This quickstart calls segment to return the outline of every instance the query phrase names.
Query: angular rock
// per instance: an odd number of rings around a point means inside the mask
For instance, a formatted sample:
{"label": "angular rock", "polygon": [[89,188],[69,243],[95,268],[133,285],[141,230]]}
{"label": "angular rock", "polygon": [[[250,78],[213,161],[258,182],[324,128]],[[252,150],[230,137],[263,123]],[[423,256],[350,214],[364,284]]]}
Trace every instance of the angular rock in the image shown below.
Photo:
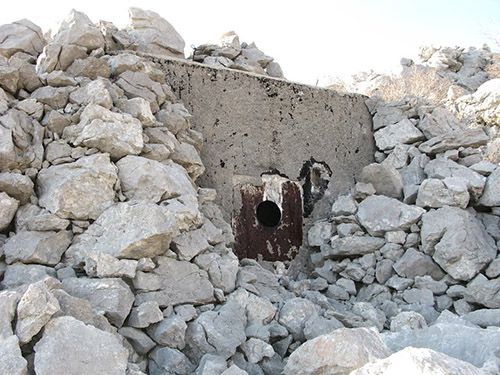
{"label": "angular rock", "polygon": [[412,288],[410,289],[406,289],[403,293],[403,299],[409,304],[418,304],[430,306],[434,306],[434,297],[432,291],[425,289],[416,289]]}
{"label": "angular rock", "polygon": [[183,318],[177,315],[173,315],[164,319],[160,322],[149,327],[147,331],[151,338],[160,345],[181,350],[185,348],[185,335],[187,326]]}
{"label": "angular rock", "polygon": [[35,354],[34,367],[37,375],[93,375],[97,374],[118,375],[125,375],[128,359],[128,352],[117,337],[109,333],[87,325],[71,317],[61,317],[51,321],[46,327],[42,338],[35,346]]}
{"label": "angular rock", "polygon": [[[70,93],[69,98],[70,102],[77,104],[81,106],[87,106],[91,104],[100,106],[105,108],[109,110],[113,105],[113,100],[109,91],[106,84],[105,80],[101,79],[97,79],[90,82],[84,86],[75,90]],[[97,107],[91,107],[87,111],[94,110],[99,111],[101,109]],[[101,110],[104,115],[108,113]]]}
{"label": "angular rock", "polygon": [[65,87],[56,88],[49,86],[45,86],[40,88],[39,88],[32,93],[31,98],[35,99],[39,102],[46,105],[50,106],[53,110],[63,109],[68,102],[68,89]]}
{"label": "angular rock", "polygon": [[158,303],[154,301],[145,302],[138,306],[133,308],[132,309],[128,318],[127,325],[137,328],[145,328],[151,325],[151,324],[159,322],[163,320],[163,314],[159,307]]}
{"label": "angular rock", "polygon": [[463,319],[469,322],[477,325],[481,327],[486,328],[492,326],[500,327],[500,309],[481,309],[470,312],[463,317]]}
{"label": "angular rock", "polygon": [[2,287],[7,289],[16,288],[25,285],[33,283],[41,280],[48,276],[55,277],[56,273],[53,268],[35,264],[31,265],[25,265],[22,263],[13,263],[15,264],[8,265],[5,271],[4,277],[1,283]]}
{"label": "angular rock", "polygon": [[413,279],[418,276],[430,275],[434,280],[440,280],[444,276],[444,272],[439,267],[432,259],[431,257],[413,248],[409,248],[401,258],[394,264],[393,268],[400,276]]}
{"label": "angular rock", "polygon": [[269,324],[275,316],[277,311],[277,308],[265,298],[262,298],[250,293],[243,289],[239,289],[227,297],[227,301],[230,302],[234,301],[244,308],[249,322],[256,321],[262,322],[264,324]]}
{"label": "angular rock", "polygon": [[471,303],[480,304],[486,307],[496,309],[500,308],[500,277],[493,280],[488,280],[483,274],[478,274],[467,286],[463,294],[466,301]]}
{"label": "angular rock", "polygon": [[134,300],[134,296],[129,287],[123,280],[114,278],[104,279],[69,278],[63,280],[63,289],[69,294],[76,297],[86,299],[90,302],[94,310],[98,311],[102,311],[109,321],[117,327],[121,327],[124,321],[129,314]]}
{"label": "angular rock", "polygon": [[285,327],[294,336],[295,340],[304,341],[304,328],[306,321],[317,316],[318,316],[318,308],[315,304],[308,300],[303,298],[293,298],[293,299],[286,301],[281,309],[278,322]]}
{"label": "angular rock", "polygon": [[395,199],[376,195],[367,198],[359,204],[358,211],[356,215],[361,225],[373,236],[380,236],[389,231],[408,230],[410,226],[418,221],[425,212],[423,208],[407,205],[400,202]]}
{"label": "angular rock", "polygon": [[399,144],[411,144],[424,139],[425,138],[421,131],[408,119],[404,119],[393,125],[389,125],[374,133],[375,143],[380,150],[387,150],[395,148]]}
{"label": "angular rock", "polygon": [[158,347],[153,350],[149,356],[149,365],[150,375],[190,375],[194,371],[195,367],[183,353],[177,350],[166,347]]}
{"label": "angular rock", "polygon": [[226,359],[235,354],[237,348],[246,341],[245,328],[247,321],[245,310],[235,302],[227,302],[217,311],[208,311],[201,314],[196,320],[189,324],[186,334],[187,355],[194,361],[198,362],[205,353],[218,355]]}
{"label": "angular rock", "polygon": [[19,206],[19,201],[11,197],[7,194],[3,192],[0,192],[0,232],[5,230],[10,224],[16,213]]}
{"label": "angular rock", "polygon": [[35,205],[27,204],[20,207],[16,215],[15,222],[17,232],[26,231],[37,231],[41,232],[54,231],[61,231],[66,229],[70,225],[70,221],[66,219],[60,219],[57,215],[49,213],[49,212]]}
{"label": "angular rock", "polygon": [[135,277],[138,262],[134,260],[130,260],[126,259],[120,260],[110,255],[100,252],[92,250],[87,250],[86,253],[85,264],[84,268],[88,276],[102,278],[125,277],[131,279]]}
{"label": "angular rock", "polygon": [[5,339],[13,335],[12,322],[15,316],[16,311],[17,303],[20,297],[18,293],[13,291],[2,291],[0,294],[0,340]]}
{"label": "angular rock", "polygon": [[414,330],[418,329],[427,328],[427,324],[424,317],[420,314],[416,312],[412,311],[404,311],[395,316],[391,319],[390,332],[397,332],[405,330]]}
{"label": "angular rock", "polygon": [[321,254],[325,259],[336,258],[341,258],[353,256],[359,256],[372,253],[384,246],[386,242],[384,239],[367,236],[355,236],[351,237],[337,238],[332,240],[330,245],[325,245],[321,246]]}
{"label": "angular rock", "polygon": [[400,372],[403,367],[406,374],[417,375],[479,375],[484,373],[480,369],[468,363],[436,351],[429,349],[423,349],[408,347],[384,359],[380,359],[366,365],[350,373],[350,375],[380,375]]}
{"label": "angular rock", "polygon": [[192,182],[184,168],[173,162],[166,163],[162,163],[142,157],[129,155],[117,162],[118,170],[118,175],[120,179],[123,193],[127,198],[137,200],[158,202],[162,200],[168,199],[188,194],[196,195],[196,192]]}
{"label": "angular rock", "polygon": [[147,301],[157,301],[159,305],[163,307],[189,303],[194,304],[205,304],[214,301],[213,291],[213,287],[209,280],[206,272],[200,269],[194,264],[165,257],[160,257],[157,259],[158,267],[152,272],[137,272],[136,277],[133,281],[135,287],[138,291],[136,298],[136,304],[140,304]]}
{"label": "angular rock", "polygon": [[483,193],[478,203],[481,205],[489,207],[500,206],[500,168],[497,167],[490,175],[487,180]]}
{"label": "angular rock", "polygon": [[109,78],[111,74],[111,71],[107,63],[104,59],[97,58],[93,56],[90,56],[84,59],[76,59],[66,70],[67,74],[73,77],[85,77],[94,80],[100,77]]}
{"label": "angular rock", "polygon": [[[353,329],[341,328],[329,334],[320,336],[307,342],[295,350],[290,357],[284,369],[283,375],[319,375],[323,374],[342,375],[346,375],[355,370],[370,362],[387,357],[390,353],[377,332],[366,328],[357,328]],[[338,348],[343,348],[343,350],[338,350]]]}
{"label": "angular rock", "polygon": [[54,166],[40,171],[37,178],[39,201],[40,206],[45,208],[61,217],[81,220],[96,219],[107,208],[114,203],[114,185],[117,179],[116,169],[110,162],[109,156],[105,154],[96,154],[91,156],[82,157],[77,162]]}
{"label": "angular rock", "polygon": [[423,214],[421,235],[422,241],[422,247],[425,252],[432,255],[433,259],[449,274],[455,279],[467,281],[471,279],[481,270],[495,258],[497,250],[493,239],[486,231],[483,225],[467,211],[452,207],[445,207]]}
{"label": "angular rock", "polygon": [[92,309],[90,302],[85,299],[75,297],[70,295],[61,289],[53,289],[52,293],[59,303],[60,307],[60,311],[54,314],[52,318],[63,316],[70,316],[86,324],[94,325],[95,321],[95,314]]}
{"label": "angular rock", "polygon": [[469,196],[467,183],[463,179],[456,177],[447,177],[442,180],[436,179],[427,179],[423,181],[419,189],[416,204],[421,207],[428,207],[437,208],[445,206],[456,206],[465,209],[469,202],[470,196]]}
{"label": "angular rock", "polygon": [[198,150],[191,144],[184,142],[180,142],[171,156],[171,159],[175,162],[183,166],[187,171],[194,182],[198,177],[204,173],[205,168],[199,154]]}
{"label": "angular rock", "polygon": [[489,138],[481,127],[474,128],[461,131],[456,131],[432,138],[420,145],[419,150],[429,155],[433,155],[444,152],[449,150],[458,149],[461,147],[478,147],[484,145],[488,142]]}
{"label": "angular rock", "polygon": [[152,349],[157,345],[147,334],[140,330],[135,328],[129,327],[123,327],[118,330],[118,333],[127,339],[133,347],[136,352],[141,355],[145,355]]}
{"label": "angular rock", "polygon": [[56,312],[60,310],[60,306],[58,301],[51,293],[43,281],[41,281],[30,285],[21,298],[17,307],[17,316],[16,333],[22,346],[31,341],[32,337],[36,335],[40,331]]}
{"label": "angular rock", "polygon": [[464,124],[462,123],[452,114],[448,110],[441,106],[437,106],[431,112],[423,114],[424,115],[419,114],[420,118],[421,118],[417,126],[424,134],[427,139],[447,134],[454,131],[460,131],[464,129]]}
{"label": "angular rock", "polygon": [[27,366],[27,361],[23,357],[19,345],[19,341],[16,335],[11,335],[11,336],[0,339],[0,373],[8,375],[25,375],[28,373]]}
{"label": "angular rock", "polygon": [[364,183],[368,183],[372,184],[376,191],[376,194],[399,199],[403,197],[403,181],[399,172],[393,167],[387,164],[381,164],[373,163],[363,168],[361,175],[360,181]]}
{"label": "angular rock", "polygon": [[332,206],[332,214],[336,216],[347,215],[351,215],[355,214],[357,210],[357,206],[355,201],[352,196],[348,195],[344,196],[340,196],[337,198]]}
{"label": "angular rock", "polygon": [[262,359],[266,358],[271,358],[275,353],[273,347],[269,344],[259,339],[254,338],[250,338],[250,339],[241,345],[240,347],[248,361],[249,362],[255,364],[259,363]]}
{"label": "angular rock", "polygon": [[204,235],[203,231],[201,229],[193,231],[184,232],[174,238],[172,242],[173,248],[177,254],[179,260],[184,260],[189,261],[200,253],[206,251],[210,246]]}
{"label": "angular rock", "polygon": [[236,279],[239,269],[239,261],[232,251],[220,253],[208,252],[198,255],[194,260],[197,265],[208,273],[211,282],[215,288],[219,288],[225,293],[230,293],[235,289],[236,283]]}
{"label": "angular rock", "polygon": [[308,233],[308,245],[312,247],[318,247],[325,243],[329,241],[332,236],[333,232],[333,228],[331,223],[327,222],[315,222],[309,230]]}
{"label": "angular rock", "polygon": [[9,239],[3,248],[5,253],[6,261],[9,264],[19,261],[26,263],[35,263],[55,266],[60,260],[62,255],[71,243],[72,237],[71,231],[50,232],[21,231]]}
{"label": "angular rock", "polygon": [[224,358],[210,354],[205,354],[202,358],[199,365],[194,374],[195,375],[219,375],[223,373],[227,368],[227,364]]}
{"label": "angular rock", "polygon": [[119,259],[137,259],[154,257],[162,254],[169,249],[170,243],[173,237],[177,232],[177,224],[172,216],[167,214],[157,205],[153,203],[124,202],[116,204],[104,211],[94,223],[71,245],[66,254],[67,258],[74,264],[81,262],[85,259],[86,249],[91,248],[95,251],[110,255]]}
{"label": "angular rock", "polygon": [[13,23],[0,26],[0,40],[2,41],[0,44],[0,54],[8,58],[19,52],[23,52],[36,57],[41,53],[46,42],[41,29],[30,21],[26,19],[23,19]]}
{"label": "angular rock", "polygon": [[149,127],[155,125],[156,119],[152,113],[150,105],[145,99],[141,98],[135,98],[127,100],[122,100],[118,103],[118,107],[124,112],[129,114],[133,117],[139,119],[144,127]]}
{"label": "angular rock", "polygon": [[166,98],[166,96],[160,83],[153,81],[145,72],[138,72],[126,71],[121,74],[115,84],[120,87],[128,98],[131,99],[138,97],[142,98],[149,102],[152,112],[155,113],[159,110],[159,106],[163,104]]}

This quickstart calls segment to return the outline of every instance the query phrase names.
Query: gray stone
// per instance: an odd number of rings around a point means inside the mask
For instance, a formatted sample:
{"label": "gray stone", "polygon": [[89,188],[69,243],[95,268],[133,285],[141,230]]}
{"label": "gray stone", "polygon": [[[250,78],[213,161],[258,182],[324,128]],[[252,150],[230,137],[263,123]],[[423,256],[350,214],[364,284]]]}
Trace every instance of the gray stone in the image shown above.
{"label": "gray stone", "polygon": [[403,197],[403,181],[399,172],[393,167],[387,164],[381,164],[373,163],[365,167],[364,167],[361,174],[360,181],[364,183],[370,183],[375,189],[377,194],[399,199]]}
{"label": "gray stone", "polygon": [[406,373],[418,375],[476,375],[485,374],[480,369],[468,363],[436,351],[429,349],[413,348],[409,347],[402,350],[384,359],[380,359],[367,364],[349,374],[354,375],[377,375],[394,373],[398,373],[404,368]]}
{"label": "gray stone", "polygon": [[397,102],[392,102],[390,103],[384,103],[376,108],[376,112],[373,119],[373,130],[377,130],[382,128],[388,126],[395,124],[403,120],[407,117],[397,105],[393,105]]}
{"label": "gray stone", "polygon": [[151,325],[151,324],[159,322],[163,320],[163,314],[159,307],[158,303],[155,301],[147,301],[132,309],[129,316],[127,321],[127,325],[137,328],[145,328]]}
{"label": "gray stone", "polygon": [[172,315],[158,323],[150,326],[147,331],[151,338],[152,338],[160,345],[181,350],[185,348],[185,335],[187,326],[183,318],[177,315]]}
{"label": "gray stone", "polygon": [[492,326],[500,327],[500,309],[480,309],[468,313],[461,318],[471,323],[475,324],[484,328]]}
{"label": "gray stone", "polygon": [[412,311],[404,311],[395,316],[391,319],[390,330],[392,332],[397,332],[405,330],[415,330],[420,329],[427,328],[427,324],[424,317],[420,314],[416,312]]}
{"label": "gray stone", "polygon": [[235,302],[227,302],[217,311],[208,311],[203,313],[194,321],[189,324],[186,334],[187,354],[194,361],[198,362],[205,353],[218,355],[226,359],[235,354],[237,348],[246,341],[245,328],[247,321],[245,309]]}
{"label": "gray stone", "polygon": [[488,266],[485,271],[486,276],[490,278],[495,278],[499,276],[500,276],[500,256],[497,256]]}
{"label": "gray stone", "polygon": [[0,26],[0,40],[3,40],[0,44],[0,54],[8,58],[19,52],[23,52],[36,57],[41,53],[46,42],[41,29],[30,21],[26,19],[22,19],[13,23]]}
{"label": "gray stone", "polygon": [[37,375],[93,375],[98,373],[112,375],[124,375],[127,367],[127,362],[128,353],[116,336],[85,324],[71,317],[61,317],[51,321],[45,328],[42,339],[35,346],[35,354],[34,367]]}
{"label": "gray stone", "polygon": [[204,173],[205,168],[201,159],[199,155],[199,151],[191,144],[184,142],[180,142],[171,156],[172,160],[185,168],[193,181],[196,181],[198,177]]}
{"label": "gray stone", "polygon": [[226,370],[221,373],[221,375],[249,375],[249,373],[247,371],[243,370],[237,366],[238,365],[233,364]]}
{"label": "gray stone", "polygon": [[56,273],[53,268],[35,264],[29,265],[25,265],[22,263],[15,263],[7,266],[2,282],[0,284],[4,288],[8,289],[15,288],[25,285],[33,283],[41,280],[48,276],[55,277]]}
{"label": "gray stone", "polygon": [[293,335],[295,340],[302,341],[304,340],[304,328],[306,321],[317,316],[318,316],[318,308],[315,304],[308,300],[303,298],[294,298],[285,302],[279,313],[279,318],[278,322],[286,328]]}
{"label": "gray stone", "polygon": [[86,250],[90,247],[95,251],[110,255],[119,259],[138,259],[160,255],[168,250],[173,236],[178,232],[176,220],[154,203],[126,202],[116,204],[105,211],[98,218],[70,247],[66,253],[66,257],[74,264],[85,261]]}
{"label": "gray stone", "polygon": [[211,282],[215,288],[219,288],[225,293],[230,293],[235,289],[236,283],[236,279],[239,269],[239,261],[232,251],[223,252],[219,253],[213,252],[207,252],[197,256],[194,261],[199,267],[207,272]]}
{"label": "gray stone", "polygon": [[134,297],[129,287],[123,280],[114,278],[106,279],[69,278],[62,281],[63,289],[70,295],[88,300],[96,311],[103,311],[108,320],[117,327],[121,327],[124,321],[129,314],[134,301]]}
{"label": "gray stone", "polygon": [[436,281],[431,277],[427,275],[423,276],[416,276],[415,279],[414,287],[420,289],[427,289],[431,290],[433,294],[437,295],[441,295],[445,293],[448,288],[448,286],[445,281],[441,280],[442,281]]}
{"label": "gray stone", "polygon": [[152,114],[150,104],[145,99],[141,98],[135,98],[127,100],[123,100],[118,103],[119,108],[126,113],[130,114],[133,117],[139,119],[144,127],[154,126],[156,121],[156,117]]}
{"label": "gray stone", "polygon": [[154,113],[158,111],[160,105],[164,102],[166,97],[161,84],[152,80],[146,73],[142,72],[125,71],[125,72],[121,74],[115,84],[120,87],[128,98],[131,99],[138,97],[142,98],[149,102],[152,112]]}
{"label": "gray stone", "polygon": [[331,333],[335,330],[340,328],[344,328],[343,324],[333,316],[327,319],[321,316],[317,316],[307,320],[304,327],[304,336],[306,340],[310,340],[322,335]]}
{"label": "gray stone", "polygon": [[398,275],[413,279],[417,276],[421,276],[430,275],[435,280],[440,280],[444,276],[444,272],[439,267],[430,256],[423,253],[413,248],[408,248],[402,258],[395,263],[393,267]]}
{"label": "gray stone", "polygon": [[[78,106],[86,107],[91,104],[94,105],[98,105],[108,110],[112,108],[113,104],[113,100],[109,91],[106,84],[105,80],[101,79],[98,79],[91,81],[84,86],[75,90],[70,93],[69,98],[70,102],[73,103],[80,105]],[[86,111],[93,110],[97,110],[100,108],[92,106]],[[101,109],[103,116],[107,113]],[[89,115],[88,111],[86,115]]]}
{"label": "gray stone", "polygon": [[137,261],[125,259],[119,260],[113,256],[92,250],[87,250],[86,253],[85,264],[84,269],[88,276],[102,278],[125,277],[131,279],[135,277],[137,265]]}
{"label": "gray stone", "polygon": [[482,195],[478,203],[481,205],[490,207],[495,206],[500,206],[500,168],[495,169],[488,178]]}
{"label": "gray stone", "polygon": [[219,356],[214,355],[210,354],[207,354],[202,357],[198,367],[194,373],[194,375],[219,375],[227,369],[227,364],[225,359]]}
{"label": "gray stone", "polygon": [[433,306],[434,304],[434,297],[432,291],[425,289],[418,289],[412,288],[404,291],[403,294],[403,298],[407,303],[412,304],[420,304],[424,305]]}
{"label": "gray stone", "polygon": [[36,263],[46,265],[56,265],[60,260],[62,255],[71,243],[72,235],[71,231],[49,232],[21,231],[9,239],[9,240],[3,247],[5,254],[6,262],[9,264],[19,261],[25,263]]}
{"label": "gray stone", "polygon": [[11,197],[7,194],[3,192],[0,192],[0,232],[7,229],[15,215],[19,206],[19,201]]}
{"label": "gray stone", "polygon": [[411,225],[417,222],[426,211],[419,207],[410,206],[388,197],[375,195],[366,199],[359,204],[358,209],[357,217],[361,225],[373,236],[380,236],[389,231],[405,230],[409,229]]}
{"label": "gray stone", "polygon": [[271,358],[275,353],[273,347],[269,344],[259,339],[255,338],[251,338],[244,343],[240,347],[244,354],[248,362],[255,364],[259,363],[262,359],[266,358]]}
{"label": "gray stone", "polygon": [[464,124],[462,123],[448,110],[442,106],[437,106],[430,112],[422,114],[419,113],[420,120],[417,126],[424,134],[427,139],[447,134],[454,131],[459,131],[464,129]]}
{"label": "gray stone", "polygon": [[448,150],[458,149],[461,147],[476,147],[484,145],[488,142],[489,138],[481,127],[477,127],[461,131],[455,131],[439,136],[430,139],[419,146],[419,150],[426,153],[426,154],[433,155],[444,152]]}
{"label": "gray stone", "polygon": [[395,124],[389,125],[375,132],[374,136],[377,147],[381,150],[387,150],[395,148],[399,144],[411,144],[425,139],[425,138],[421,131],[408,119],[403,119]]}
{"label": "gray stone", "polygon": [[111,74],[111,71],[105,59],[99,58],[92,56],[82,59],[75,59],[73,63],[66,69],[67,74],[73,77],[85,77],[94,80],[100,77],[109,78]]}
{"label": "gray stone", "polygon": [[286,291],[280,284],[277,276],[269,271],[260,266],[257,262],[241,267],[238,273],[236,285],[258,296],[266,299],[272,303],[279,302],[292,298],[293,294]]}
{"label": "gray stone", "polygon": [[464,166],[458,164],[451,160],[442,158],[431,160],[425,167],[425,172],[429,178],[442,179],[449,177],[455,177],[463,179],[466,183],[470,193],[472,200],[478,200],[482,193],[486,182],[486,178]]}
{"label": "gray stone", "polygon": [[167,347],[158,347],[152,351],[149,356],[149,370],[151,375],[189,375],[194,371],[195,367],[184,354],[176,349],[172,349]]}
{"label": "gray stone", "polygon": [[481,161],[469,167],[472,170],[482,175],[487,176],[491,174],[497,167],[498,166],[494,164],[485,160],[481,160]]}
{"label": "gray stone", "polygon": [[92,309],[92,307],[89,301],[85,299],[75,297],[70,295],[61,289],[55,289],[51,292],[58,301],[60,306],[60,310],[54,314],[52,318],[63,316],[70,316],[86,324],[94,325],[94,317],[95,315]]}
{"label": "gray stone", "polygon": [[39,102],[46,105],[50,106],[53,110],[63,109],[68,102],[68,88],[64,87],[57,88],[49,86],[45,86],[37,89],[32,93],[31,98],[35,99]]}
{"label": "gray stone", "polygon": [[19,341],[16,335],[12,335],[4,338],[0,338],[0,373],[8,375],[28,375],[27,365],[27,361],[23,357],[19,345]]}
{"label": "gray stone", "polygon": [[82,220],[95,219],[107,208],[113,204],[115,195],[113,187],[117,179],[116,168],[110,163],[109,156],[105,154],[96,154],[91,156],[83,157],[76,162],[50,167],[39,172],[37,181],[40,206],[45,208],[63,218],[69,218]]}
{"label": "gray stone", "polygon": [[352,196],[348,195],[343,196],[339,196],[335,201],[332,207],[332,215],[338,216],[347,215],[354,215],[357,210],[357,206],[355,201]]}
{"label": "gray stone", "polygon": [[174,259],[160,256],[157,260],[158,267],[154,271],[150,273],[139,271],[133,281],[134,285],[138,292],[136,296],[136,305],[146,301],[157,301],[159,305],[163,307],[189,303],[196,304],[205,304],[214,301],[213,291],[213,287],[209,280],[206,272],[200,269],[194,264],[184,261],[178,261]]}
{"label": "gray stone", "polygon": [[20,296],[17,292],[13,291],[2,291],[0,294],[0,340],[4,340],[13,335],[12,322],[15,316],[16,311],[16,307]]}
{"label": "gray stone", "polygon": [[173,248],[177,254],[179,260],[183,260],[190,261],[194,257],[203,252],[209,249],[210,246],[204,235],[203,231],[201,229],[193,231],[187,232],[182,233],[174,238],[172,242]]}
{"label": "gray stone", "polygon": [[421,233],[423,250],[427,253],[432,254],[433,259],[449,274],[455,279],[467,281],[471,279],[481,270],[495,258],[496,254],[495,242],[486,231],[483,225],[467,211],[453,207],[445,207],[429,212],[423,215]]}
{"label": "gray stone", "polygon": [[77,80],[72,77],[68,76],[65,72],[59,70],[57,71],[53,71],[48,74],[46,78],[47,84],[50,86],[54,87],[77,86]]}
{"label": "gray stone", "polygon": [[405,242],[407,235],[404,231],[391,231],[385,233],[385,238],[387,242],[392,243],[401,244],[405,244]]}
{"label": "gray stone", "polygon": [[60,310],[60,306],[58,301],[51,293],[43,281],[41,281],[30,285],[19,301],[17,308],[17,313],[16,334],[21,344],[25,344],[31,341],[32,337],[36,335],[40,331],[56,312]]}
{"label": "gray stone", "polygon": [[10,197],[14,198],[19,201],[21,205],[26,204],[30,202],[30,198],[34,193],[34,184],[28,176],[17,173],[3,172],[5,173],[0,173],[0,191],[7,193]]}
{"label": "gray stone", "polygon": [[245,309],[246,315],[249,322],[256,321],[262,322],[264,324],[269,324],[275,316],[277,311],[276,307],[266,299],[255,295],[250,293],[243,289],[239,289],[227,297],[227,302],[235,302]]}
{"label": "gray stone", "polygon": [[141,355],[145,355],[152,349],[156,346],[156,343],[146,334],[142,331],[136,328],[130,327],[123,327],[118,330],[118,333],[127,339],[133,347],[136,352]]}
{"label": "gray stone", "polygon": [[333,228],[331,223],[327,222],[315,222],[308,232],[308,242],[309,246],[320,246],[325,243],[329,241],[333,233]]}
{"label": "gray stone", "polygon": [[359,256],[372,253],[380,249],[386,243],[384,239],[367,236],[354,236],[352,237],[336,238],[331,241],[330,245],[324,244],[321,248],[321,253],[324,259],[335,258],[343,258],[349,256]]}
{"label": "gray stone", "polygon": [[447,177],[442,180],[436,179],[427,179],[423,181],[419,188],[416,202],[417,206],[437,208],[445,206],[456,206],[465,209],[469,202],[469,198],[468,187],[466,181],[457,177]]}
{"label": "gray stone", "polygon": [[22,205],[17,212],[15,219],[16,228],[17,232],[26,231],[36,231],[40,232],[61,231],[65,230],[70,225],[70,221],[66,219],[62,219],[56,215],[50,213],[46,210],[42,209],[38,206],[30,204]]}
{"label": "gray stone", "polygon": [[489,280],[482,274],[478,274],[472,281],[468,283],[466,288],[463,292],[464,297],[467,302],[479,304],[489,308],[500,308],[500,278]]}
{"label": "gray stone", "polygon": [[413,285],[413,280],[408,278],[403,278],[396,275],[394,275],[388,279],[385,284],[387,286],[398,291],[402,291]]}
{"label": "gray stone", "polygon": [[375,327],[379,332],[383,330],[384,325],[386,321],[386,317],[384,312],[374,307],[371,303],[365,302],[355,302],[353,306],[352,313],[357,315],[363,319],[364,321],[361,326],[366,327]]}
{"label": "gray stone", "polygon": [[[288,361],[284,369],[284,375],[299,375],[342,374],[348,374],[352,371],[374,360],[387,357],[390,353],[377,332],[366,328],[362,328],[350,329],[342,328],[336,330],[329,334],[320,336],[312,340],[308,341],[293,352]],[[339,346],[345,349],[338,351]]]}

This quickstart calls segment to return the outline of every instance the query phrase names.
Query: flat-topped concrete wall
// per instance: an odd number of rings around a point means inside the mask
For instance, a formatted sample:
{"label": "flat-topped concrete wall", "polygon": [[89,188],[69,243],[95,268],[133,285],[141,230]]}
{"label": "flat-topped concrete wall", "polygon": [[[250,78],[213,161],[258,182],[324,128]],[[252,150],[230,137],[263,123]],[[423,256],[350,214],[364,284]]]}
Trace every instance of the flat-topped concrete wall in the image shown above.
{"label": "flat-topped concrete wall", "polygon": [[[371,117],[364,103],[365,96],[354,94],[341,94],[333,90],[309,86],[233,70],[217,68],[175,59],[151,58],[164,69],[166,81],[193,116],[191,120],[192,128],[202,133],[205,137],[201,156],[207,172],[198,179],[199,186],[217,188],[218,200],[226,220],[230,221],[233,209],[233,191],[236,181],[257,176],[270,170],[276,170],[294,181],[299,181],[302,169],[305,200],[314,210],[310,217],[324,217],[333,200],[339,193],[346,192],[353,186],[363,167],[373,162],[374,147]],[[316,203],[311,197],[319,197],[323,195],[320,191],[324,186],[327,169],[331,170],[330,182],[322,198]],[[318,166],[316,178],[303,172],[314,165]],[[309,185],[304,183],[309,177]]]}

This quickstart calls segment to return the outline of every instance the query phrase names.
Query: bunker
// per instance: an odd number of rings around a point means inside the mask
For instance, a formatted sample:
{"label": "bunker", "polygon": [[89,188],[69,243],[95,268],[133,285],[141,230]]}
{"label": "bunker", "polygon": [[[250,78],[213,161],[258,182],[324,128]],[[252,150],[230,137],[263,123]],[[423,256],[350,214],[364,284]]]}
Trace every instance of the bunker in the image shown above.
{"label": "bunker", "polygon": [[326,216],[334,198],[353,187],[363,167],[373,162],[374,147],[371,117],[364,103],[366,97],[356,94],[342,94],[335,91],[238,71],[208,66],[179,59],[150,57],[163,68],[167,82],[192,115],[191,124],[193,129],[203,134],[204,142],[201,155],[206,171],[197,181],[199,186],[214,188],[218,191],[217,201],[226,220],[232,223],[236,237],[235,250],[240,258],[249,257],[257,259],[278,260],[293,258],[302,243],[304,229],[315,219]]}

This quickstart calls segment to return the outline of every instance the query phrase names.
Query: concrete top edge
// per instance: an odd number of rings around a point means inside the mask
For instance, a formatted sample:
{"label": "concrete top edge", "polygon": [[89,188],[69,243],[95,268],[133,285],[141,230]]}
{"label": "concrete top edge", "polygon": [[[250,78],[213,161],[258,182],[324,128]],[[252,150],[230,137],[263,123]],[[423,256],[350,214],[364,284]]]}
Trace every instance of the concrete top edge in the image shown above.
{"label": "concrete top edge", "polygon": [[261,75],[236,69],[232,69],[210,65],[174,57],[143,52],[130,50],[119,50],[117,51],[111,51],[107,53],[111,55],[116,55],[128,53],[147,58],[155,59],[159,61],[174,62],[195,67],[199,67],[210,70],[229,72],[236,74],[245,75],[261,79],[283,83],[290,84],[290,85],[306,87],[310,89],[337,93],[338,95],[352,97],[368,98],[368,96],[357,93],[343,93],[336,90],[312,85],[284,79],[277,78],[265,75]]}

